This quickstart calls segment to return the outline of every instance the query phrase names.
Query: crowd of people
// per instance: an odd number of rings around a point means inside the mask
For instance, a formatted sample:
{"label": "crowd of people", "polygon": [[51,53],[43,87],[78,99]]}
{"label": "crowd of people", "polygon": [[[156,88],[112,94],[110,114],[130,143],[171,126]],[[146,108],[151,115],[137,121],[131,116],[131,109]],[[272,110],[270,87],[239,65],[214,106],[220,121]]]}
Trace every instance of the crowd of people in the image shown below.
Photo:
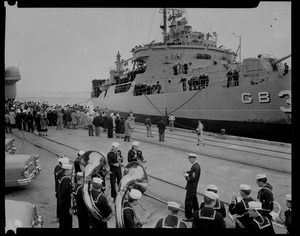
{"label": "crowd of people", "polygon": [[[185,211],[185,218],[181,219],[177,216],[181,206],[175,202],[168,202],[168,215],[157,222],[154,228],[187,228],[186,222],[192,222],[192,228],[206,229],[222,229],[226,228],[224,219],[227,215],[235,221],[235,228],[254,230],[270,233],[274,233],[272,221],[274,204],[273,189],[265,174],[256,175],[256,182],[260,189],[255,197],[251,196],[251,186],[241,183],[239,193],[233,195],[227,213],[223,203],[219,198],[217,185],[211,184],[207,186],[202,203],[198,204],[197,187],[200,179],[201,171],[196,154],[190,153],[187,157],[191,165],[191,169],[183,173],[186,182]],[[113,142],[110,150],[107,154],[107,169],[99,169],[91,178],[91,195],[95,204],[103,218],[96,217],[88,210],[83,198],[83,182],[85,167],[90,159],[86,151],[79,151],[77,159],[71,164],[70,159],[61,154],[58,160],[58,165],[54,168],[55,190],[55,195],[57,199],[57,216],[60,228],[72,228],[72,218],[75,214],[78,218],[78,228],[107,228],[109,220],[114,213],[114,206],[118,192],[116,186],[122,179],[122,170],[124,157],[119,149],[119,142]],[[108,114],[108,110],[90,112],[87,107],[77,105],[57,106],[50,106],[46,103],[26,102],[18,102],[6,101],[5,106],[5,123],[9,120],[10,126],[29,132],[37,130],[40,135],[47,135],[47,126],[57,125],[57,129],[66,128],[77,129],[79,125],[87,129],[90,136],[100,136],[100,126],[109,138],[117,137],[123,138],[125,142],[130,142],[131,134],[134,128],[134,117],[131,112],[125,120],[118,112]],[[145,222],[140,221],[135,213],[134,206],[143,194],[137,189],[131,189],[125,198],[123,215],[125,228],[141,228]],[[131,148],[127,154],[127,163],[135,161],[144,165],[145,161],[138,141],[134,141]],[[291,194],[286,194],[286,205],[288,210],[284,212],[287,232],[291,232]],[[157,124],[159,136],[159,141],[164,141],[164,134],[166,127],[166,121],[164,117]],[[199,119],[197,130],[198,144],[203,143],[203,125]],[[148,137],[153,137],[151,129],[151,120],[149,115],[145,120],[145,124]],[[170,131],[174,130],[175,117],[172,112],[169,117]],[[109,175],[111,193],[109,197],[105,182]],[[7,124],[6,132],[12,132]]]}

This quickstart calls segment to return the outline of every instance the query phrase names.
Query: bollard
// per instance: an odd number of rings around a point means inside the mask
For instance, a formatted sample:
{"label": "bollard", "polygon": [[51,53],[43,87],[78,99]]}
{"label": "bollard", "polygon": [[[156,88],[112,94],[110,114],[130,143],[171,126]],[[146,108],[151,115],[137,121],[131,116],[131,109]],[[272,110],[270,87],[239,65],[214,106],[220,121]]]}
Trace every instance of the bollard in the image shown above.
{"label": "bollard", "polygon": [[225,133],[225,129],[221,129],[221,134],[224,135]]}

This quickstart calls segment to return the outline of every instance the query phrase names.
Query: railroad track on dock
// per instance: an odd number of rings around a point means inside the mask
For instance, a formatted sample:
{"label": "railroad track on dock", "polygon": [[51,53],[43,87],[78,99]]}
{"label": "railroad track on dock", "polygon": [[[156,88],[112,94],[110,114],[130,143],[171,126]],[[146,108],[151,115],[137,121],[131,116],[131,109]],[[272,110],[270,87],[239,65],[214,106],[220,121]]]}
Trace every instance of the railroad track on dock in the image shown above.
{"label": "railroad track on dock", "polygon": [[[27,139],[23,131],[22,130],[23,137],[19,137],[18,135],[12,134],[16,137],[23,140],[25,144],[27,142],[37,147],[47,151],[57,156],[61,154],[46,147],[36,143]],[[180,191],[186,191],[184,187],[174,183],[165,180],[154,176],[149,174],[147,174],[151,183],[151,179],[154,180],[158,181],[167,185],[170,186],[180,189]],[[41,138],[46,139],[46,140],[68,148],[74,150],[79,151],[79,149],[69,145],[56,141],[44,136],[40,136],[35,134],[30,134]],[[161,198],[145,192],[144,194],[149,197],[153,199],[162,203],[167,204],[167,201],[162,199]],[[282,219],[281,217],[281,221],[278,221],[274,224],[278,226],[279,227],[283,228],[285,227]],[[229,204],[230,206],[230,202],[221,201],[224,203],[227,211]],[[203,199],[204,193],[197,192],[197,195],[202,197]],[[184,212],[184,209],[180,208],[181,211]],[[74,161],[70,159],[72,163]],[[227,219],[228,217],[228,213],[226,217]]]}
{"label": "railroad track on dock", "polygon": [[[205,145],[210,146],[227,149],[246,152],[249,153],[256,154],[273,157],[279,159],[283,159],[290,160],[291,158],[291,150],[282,151],[277,149],[278,150],[273,150],[269,148],[259,147],[256,143],[256,146],[254,147],[248,144],[243,144],[240,142],[233,144],[227,141],[221,139],[217,141],[212,138],[209,138],[209,136],[206,136],[204,140],[205,140]],[[197,144],[197,135],[193,133],[193,136],[180,133],[165,133],[165,137],[169,139],[180,140],[184,140]],[[144,133],[145,135],[145,130],[141,128],[136,128],[135,126],[134,132]],[[152,131],[154,134],[155,132]]]}

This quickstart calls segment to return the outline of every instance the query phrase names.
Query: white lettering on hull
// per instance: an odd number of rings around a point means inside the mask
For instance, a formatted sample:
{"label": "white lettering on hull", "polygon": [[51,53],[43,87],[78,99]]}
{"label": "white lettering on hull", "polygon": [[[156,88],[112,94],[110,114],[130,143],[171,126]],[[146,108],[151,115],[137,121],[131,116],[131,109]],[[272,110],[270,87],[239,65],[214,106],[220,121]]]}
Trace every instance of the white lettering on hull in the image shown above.
{"label": "white lettering on hull", "polygon": [[[286,113],[291,113],[291,91],[289,90],[282,90],[278,95],[278,97],[283,98],[287,97],[286,102],[287,106],[286,107],[282,106],[279,107],[281,111],[285,112]],[[270,93],[268,92],[258,92],[258,99],[259,103],[267,103],[271,102],[270,95]],[[251,93],[246,92],[241,94],[241,99],[244,104],[250,104],[252,103],[254,99]]]}

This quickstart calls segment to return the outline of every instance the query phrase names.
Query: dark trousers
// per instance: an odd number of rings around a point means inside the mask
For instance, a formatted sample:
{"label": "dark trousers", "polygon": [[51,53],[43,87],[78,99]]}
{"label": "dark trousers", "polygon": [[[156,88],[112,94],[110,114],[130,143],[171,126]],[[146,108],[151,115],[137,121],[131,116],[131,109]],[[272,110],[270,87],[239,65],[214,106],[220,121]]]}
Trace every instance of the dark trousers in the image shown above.
{"label": "dark trousers", "polygon": [[89,136],[94,136],[94,131],[92,123],[91,125],[88,125],[88,130]]}
{"label": "dark trousers", "polygon": [[188,218],[192,218],[195,211],[199,210],[199,205],[197,197],[197,193],[196,192],[192,192],[188,191],[186,192],[185,203],[185,217]]}
{"label": "dark trousers", "polygon": [[27,126],[28,129],[28,132],[34,132],[33,121],[31,122],[26,123],[28,124],[28,128]]}
{"label": "dark trousers", "polygon": [[113,138],[113,128],[112,127],[108,127],[108,133],[107,131],[108,138]]}
{"label": "dark trousers", "polygon": [[159,131],[159,141],[164,141],[164,133],[166,132],[162,131]]}
{"label": "dark trousers", "polygon": [[90,223],[89,216],[88,212],[84,213],[79,213],[77,214],[78,222],[78,228],[90,228]]}
{"label": "dark trousers", "polygon": [[10,122],[6,123],[5,124],[6,133],[12,133],[12,130]]}
{"label": "dark trousers", "polygon": [[130,136],[125,136],[124,139],[124,141],[126,141],[130,142]]}
{"label": "dark trousers", "polygon": [[119,167],[117,168],[109,171],[113,172],[110,175],[111,192],[111,197],[115,199],[117,194],[116,189],[116,181],[117,179],[117,184],[119,184],[122,177],[121,168],[122,167]]}
{"label": "dark trousers", "polygon": [[69,202],[64,201],[60,200],[59,207],[59,228],[72,228],[72,215],[70,215],[69,210],[71,205],[70,204],[71,201]]}

